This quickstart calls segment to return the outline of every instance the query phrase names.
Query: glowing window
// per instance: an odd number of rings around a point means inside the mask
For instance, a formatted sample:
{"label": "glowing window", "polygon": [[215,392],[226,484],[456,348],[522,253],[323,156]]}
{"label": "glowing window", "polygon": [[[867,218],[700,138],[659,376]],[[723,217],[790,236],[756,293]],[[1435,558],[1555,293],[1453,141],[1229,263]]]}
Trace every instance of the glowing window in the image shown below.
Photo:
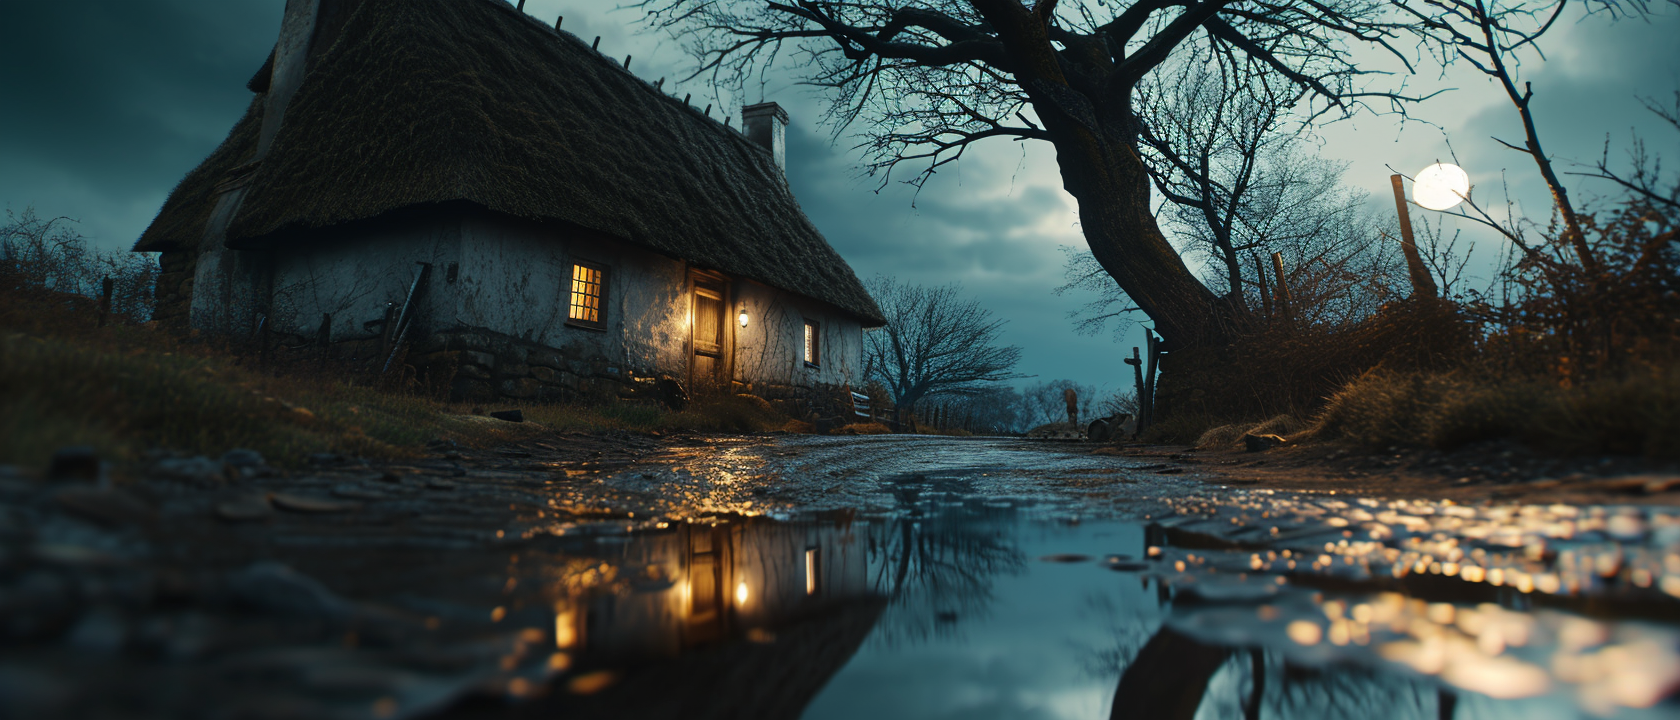
{"label": "glowing window", "polygon": [[572,267],[568,320],[569,323],[591,327],[604,327],[606,272],[604,268],[590,264],[574,263]]}
{"label": "glowing window", "polygon": [[819,323],[807,319],[804,324],[804,345],[803,358],[806,365],[812,367],[820,366],[820,340]]}

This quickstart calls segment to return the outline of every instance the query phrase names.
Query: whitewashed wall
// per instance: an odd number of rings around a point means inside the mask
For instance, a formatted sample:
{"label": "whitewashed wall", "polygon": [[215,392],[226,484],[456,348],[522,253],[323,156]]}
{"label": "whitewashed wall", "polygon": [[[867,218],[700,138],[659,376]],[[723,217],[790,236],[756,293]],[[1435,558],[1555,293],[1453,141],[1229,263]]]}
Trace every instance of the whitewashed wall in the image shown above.
{"label": "whitewashed wall", "polygon": [[[862,330],[859,322],[826,305],[751,281],[738,281],[735,286],[736,303],[729,314],[733,317],[744,302],[751,318],[746,329],[737,329],[736,379],[741,382],[764,383],[803,387],[851,385],[861,387]],[[804,324],[807,318],[817,321],[821,332],[819,351],[821,361],[816,369],[805,366],[803,359]]]}
{"label": "whitewashed wall", "polygon": [[[487,218],[469,218],[463,222],[458,322],[463,326],[488,330],[554,348],[570,348],[646,374],[685,376],[688,307],[686,269],[679,261],[585,235],[558,238],[552,229]],[[588,260],[608,267],[606,330],[595,330],[566,325],[571,263],[575,260]]]}
{"label": "whitewashed wall", "polygon": [[323,313],[332,315],[332,340],[338,341],[379,336],[380,326],[367,323],[384,320],[386,303],[393,303],[400,310],[420,270],[419,262],[431,263],[433,268],[417,310],[428,326],[446,326],[454,321],[458,286],[447,281],[448,267],[460,259],[460,221],[433,218],[371,225],[365,229],[324,232],[311,242],[290,244],[273,252],[273,329],[313,338],[319,329]]}

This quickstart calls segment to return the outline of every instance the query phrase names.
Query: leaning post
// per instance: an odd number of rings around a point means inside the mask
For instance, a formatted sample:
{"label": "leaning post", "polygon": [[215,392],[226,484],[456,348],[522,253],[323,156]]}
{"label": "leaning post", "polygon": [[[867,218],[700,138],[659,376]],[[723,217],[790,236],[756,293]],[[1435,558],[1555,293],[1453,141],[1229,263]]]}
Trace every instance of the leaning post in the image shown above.
{"label": "leaning post", "polygon": [[1403,177],[1399,174],[1392,174],[1391,181],[1398,214],[1401,234],[1401,247],[1406,260],[1414,296],[1431,297],[1438,297],[1438,289],[1423,262],[1414,241],[1414,237],[1403,187]]}

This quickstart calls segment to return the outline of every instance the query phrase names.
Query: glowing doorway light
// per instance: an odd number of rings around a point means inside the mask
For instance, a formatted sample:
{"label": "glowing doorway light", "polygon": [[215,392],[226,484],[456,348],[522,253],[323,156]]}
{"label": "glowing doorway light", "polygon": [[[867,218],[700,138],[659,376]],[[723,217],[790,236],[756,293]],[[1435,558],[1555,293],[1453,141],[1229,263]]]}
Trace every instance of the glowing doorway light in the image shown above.
{"label": "glowing doorway light", "polygon": [[1470,188],[1468,175],[1463,169],[1453,164],[1435,163],[1420,171],[1413,180],[1413,200],[1420,206],[1430,210],[1443,211],[1451,209],[1467,198]]}

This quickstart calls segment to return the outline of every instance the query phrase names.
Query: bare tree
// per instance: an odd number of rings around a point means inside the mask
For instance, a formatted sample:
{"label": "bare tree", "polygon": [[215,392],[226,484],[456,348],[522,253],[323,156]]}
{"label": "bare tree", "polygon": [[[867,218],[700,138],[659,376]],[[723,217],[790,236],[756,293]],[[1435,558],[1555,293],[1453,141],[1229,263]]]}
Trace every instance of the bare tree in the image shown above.
{"label": "bare tree", "polygon": [[[1371,73],[1355,64],[1349,43],[1385,48],[1402,64],[1406,56],[1388,44],[1404,30],[1385,18],[1383,0],[1327,0],[1309,3],[1283,3],[1272,0],[1140,0],[1133,2],[1039,0],[1029,8],[1022,0],[792,0],[641,0],[650,24],[677,32],[700,60],[697,72],[724,86],[742,86],[762,75],[784,52],[798,55],[803,81],[828,89],[837,127],[864,126],[864,147],[884,184],[903,162],[921,168],[911,183],[918,184],[961,157],[971,144],[993,138],[1046,141],[1054,146],[1064,188],[1078,201],[1081,224],[1093,258],[1152,321],[1169,346],[1218,343],[1246,318],[1242,310],[1223,302],[1194,276],[1161,232],[1150,207],[1150,175],[1139,153],[1147,121],[1135,111],[1135,96],[1143,80],[1187,53],[1218,60],[1238,78],[1278,77],[1306,97],[1307,116],[1360,107],[1374,99],[1394,108],[1400,94],[1368,90],[1363,81]],[[1250,93],[1257,85],[1238,80],[1231,89]]]}
{"label": "bare tree", "polygon": [[[1365,193],[1340,182],[1346,165],[1303,153],[1292,136],[1255,137],[1239,142],[1208,136],[1187,151],[1196,154],[1198,178],[1162,179],[1172,203],[1160,212],[1189,257],[1205,267],[1208,285],[1235,303],[1242,303],[1265,320],[1281,319],[1283,314],[1270,291],[1276,282],[1268,262],[1272,252],[1282,253],[1292,323],[1337,327],[1369,317],[1385,302],[1404,294],[1402,277],[1389,218],[1368,208]],[[1080,332],[1091,335],[1134,310],[1120,289],[1108,280],[1091,254],[1070,248],[1059,294],[1078,289],[1097,291],[1098,297],[1070,314]]]}
{"label": "bare tree", "polygon": [[6,210],[6,223],[0,226],[0,290],[43,290],[94,297],[102,293],[102,281],[108,277],[113,283],[111,312],[142,321],[150,318],[154,288],[159,270],[154,256],[93,247],[87,238],[74,229],[77,220],[67,217],[42,218],[29,206],[20,213]]}
{"label": "bare tree", "polygon": [[[1495,138],[1501,145],[1530,156],[1552,195],[1554,210],[1564,227],[1561,239],[1573,255],[1575,266],[1592,274],[1600,265],[1583,229],[1583,219],[1554,168],[1552,157],[1544,150],[1531,105],[1534,94],[1533,83],[1521,79],[1520,72],[1524,52],[1545,59],[1538,42],[1566,10],[1567,0],[1395,0],[1395,7],[1416,21],[1415,31],[1443,67],[1461,60],[1498,83],[1517,110],[1524,130],[1523,145]],[[1506,235],[1530,262],[1555,271],[1561,259],[1546,256],[1541,249],[1526,243],[1513,224],[1500,224],[1473,202],[1466,202],[1470,210],[1451,214],[1484,224]],[[1586,0],[1587,11],[1616,17],[1645,14],[1649,11],[1646,0]]]}
{"label": "bare tree", "polygon": [[907,283],[902,284],[887,276],[877,275],[866,284],[888,324],[864,335],[865,377],[879,380],[889,388],[898,411],[913,413],[917,402],[931,395],[959,395],[985,391],[991,383],[1022,377],[1010,371],[1019,360],[1021,349],[1013,346],[1001,347],[996,344],[1003,320],[996,319],[975,300],[962,298],[960,285],[955,284],[931,288]]}

